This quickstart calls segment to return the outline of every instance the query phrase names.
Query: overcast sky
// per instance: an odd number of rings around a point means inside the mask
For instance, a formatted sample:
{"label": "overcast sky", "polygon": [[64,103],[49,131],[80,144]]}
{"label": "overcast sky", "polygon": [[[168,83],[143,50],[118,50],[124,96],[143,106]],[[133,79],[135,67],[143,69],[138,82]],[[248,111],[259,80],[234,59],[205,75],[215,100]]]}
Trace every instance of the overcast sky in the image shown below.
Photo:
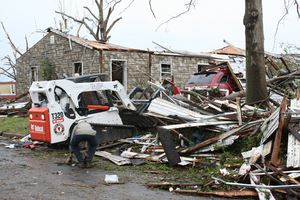
{"label": "overcast sky", "polygon": [[[198,0],[196,6],[186,14],[172,21],[156,30],[159,25],[173,16],[181,12],[185,9],[184,4],[187,0],[152,0],[152,4],[156,17],[155,19],[149,9],[148,0],[136,0],[125,12],[121,12],[132,0],[124,0],[115,12],[114,18],[121,16],[123,19],[117,23],[111,34],[111,38],[110,42],[128,47],[146,49],[155,49],[154,41],[172,49],[199,52],[210,51],[224,46],[223,39],[239,47],[244,48],[245,39],[243,22],[244,8],[244,0]],[[8,1],[3,1],[0,8],[0,20],[5,24],[6,28],[16,45],[24,52],[25,46],[25,35],[27,35],[30,47],[44,36],[42,32],[48,27],[57,27],[56,23],[59,17],[54,11],[59,9],[59,0],[10,0]],[[284,13],[284,0],[263,0],[264,29],[265,37],[265,50],[271,52],[278,53],[282,52],[281,45],[282,43],[295,45],[300,47],[300,21],[297,17],[295,8],[291,7],[289,14],[280,24],[276,38],[275,35],[277,24]],[[93,0],[62,0],[64,12],[80,18],[88,12],[83,10],[82,6],[94,6]],[[3,30],[1,28],[0,33],[0,57],[10,54],[11,50],[5,37]],[[82,37],[90,37],[84,30],[80,33]],[[72,23],[73,30],[77,28],[76,24]],[[288,2],[293,0],[285,0]]]}

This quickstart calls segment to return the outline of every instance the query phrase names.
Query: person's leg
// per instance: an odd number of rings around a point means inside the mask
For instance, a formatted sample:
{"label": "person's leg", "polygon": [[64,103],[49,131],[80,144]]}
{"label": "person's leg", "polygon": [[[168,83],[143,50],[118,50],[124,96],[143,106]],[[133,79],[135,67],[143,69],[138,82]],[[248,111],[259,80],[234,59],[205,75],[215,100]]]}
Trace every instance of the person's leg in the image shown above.
{"label": "person's leg", "polygon": [[87,162],[91,162],[96,151],[98,144],[98,143],[95,136],[88,135],[90,136],[87,139],[89,147],[88,146],[88,151],[86,159]]}
{"label": "person's leg", "polygon": [[75,155],[78,161],[78,162],[82,163],[84,160],[81,152],[80,151],[79,143],[82,141],[81,135],[74,135],[71,141],[70,142],[70,147],[71,153],[72,151]]}

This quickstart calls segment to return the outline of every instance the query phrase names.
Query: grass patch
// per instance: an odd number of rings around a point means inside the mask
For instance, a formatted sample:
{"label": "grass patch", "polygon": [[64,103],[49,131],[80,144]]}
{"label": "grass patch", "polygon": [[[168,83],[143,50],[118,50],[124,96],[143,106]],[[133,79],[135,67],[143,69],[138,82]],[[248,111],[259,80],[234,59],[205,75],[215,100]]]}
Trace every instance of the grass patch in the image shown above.
{"label": "grass patch", "polygon": [[0,132],[14,133],[23,134],[25,135],[30,133],[28,128],[29,124],[29,120],[28,117],[6,117],[4,118],[0,118]]}

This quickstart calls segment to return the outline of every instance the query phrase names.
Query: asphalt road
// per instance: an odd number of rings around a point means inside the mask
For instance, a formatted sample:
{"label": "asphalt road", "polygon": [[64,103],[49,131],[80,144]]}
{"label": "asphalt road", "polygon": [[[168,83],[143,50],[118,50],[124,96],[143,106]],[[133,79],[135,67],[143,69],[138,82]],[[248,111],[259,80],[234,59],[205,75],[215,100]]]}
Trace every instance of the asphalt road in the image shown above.
{"label": "asphalt road", "polygon": [[49,156],[45,153],[38,156],[30,150],[22,148],[12,149],[8,149],[4,147],[4,143],[10,143],[11,141],[0,137],[0,199],[24,199],[28,200],[33,199],[49,200],[60,199],[94,199],[125,200],[157,200],[164,199],[169,200],[218,199],[220,198],[205,197],[185,196],[158,189],[150,189],[144,186],[147,181],[151,181],[152,177],[139,172],[118,171],[114,173],[126,184],[110,185],[104,185],[104,178],[106,174],[111,174],[112,172],[108,172],[97,168],[85,169],[59,164],[64,162],[64,158],[61,157]]}

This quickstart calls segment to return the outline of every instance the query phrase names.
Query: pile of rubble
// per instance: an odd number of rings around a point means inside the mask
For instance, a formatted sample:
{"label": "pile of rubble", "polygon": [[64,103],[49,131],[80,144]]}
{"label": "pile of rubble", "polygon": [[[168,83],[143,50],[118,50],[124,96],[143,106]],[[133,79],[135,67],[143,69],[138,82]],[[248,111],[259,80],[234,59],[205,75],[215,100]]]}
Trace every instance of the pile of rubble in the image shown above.
{"label": "pile of rubble", "polygon": [[26,98],[28,94],[28,92],[24,92],[26,93],[19,95],[15,98],[12,100],[8,100],[10,101],[0,99],[0,115],[5,116],[11,116],[15,115],[22,116],[27,116],[28,114],[28,110],[31,106],[31,102],[26,100]]}
{"label": "pile of rubble", "polygon": [[[229,197],[236,197],[257,196],[261,199],[275,199],[274,194],[281,194],[289,196],[300,197],[300,183],[297,179],[300,175],[300,131],[300,92],[295,85],[295,81],[299,76],[300,71],[292,71],[287,74],[275,77],[268,80],[270,95],[268,103],[262,109],[244,104],[244,91],[221,98],[211,99],[192,91],[181,91],[181,95],[170,96],[162,86],[150,83],[150,95],[145,95],[149,89],[143,90],[139,97],[149,96],[143,103],[141,99],[136,101],[140,118],[136,125],[143,122],[143,117],[154,122],[157,127],[156,134],[150,134],[119,140],[117,144],[127,143],[126,148],[121,150],[120,155],[114,155],[103,150],[106,146],[100,148],[96,155],[110,160],[118,165],[123,165],[141,163],[141,159],[154,162],[167,163],[172,166],[182,166],[201,167],[201,158],[208,157],[215,159],[219,150],[240,141],[253,137],[260,137],[259,144],[246,152],[241,152],[245,164],[236,164],[237,170],[230,173],[236,173],[236,182],[226,182],[226,175],[230,174],[225,166],[220,171],[220,177],[210,177],[215,183],[224,184],[231,186],[231,191],[219,191],[204,192],[197,189],[185,190],[178,189],[174,191],[178,193],[205,195],[213,195]],[[171,187],[191,185],[191,183],[181,184],[177,183],[150,183],[149,187]],[[295,94],[293,98],[288,98],[285,91]],[[237,190],[233,190],[235,186]]]}
{"label": "pile of rubble", "polygon": [[[219,177],[210,177],[214,184],[231,186],[231,191],[224,191],[220,189],[208,192],[199,191],[197,183],[150,183],[148,187],[162,187],[178,193],[202,195],[214,195],[226,197],[258,197],[262,199],[275,199],[278,194],[296,198],[300,197],[300,169],[300,85],[296,82],[300,75],[300,70],[290,70],[283,61],[286,69],[281,73],[279,68],[271,58],[267,58],[267,82],[270,96],[263,106],[250,106],[245,104],[245,90],[223,97],[208,97],[191,90],[182,90],[179,95],[170,95],[168,89],[159,84],[150,83],[146,89],[137,88],[129,94],[136,108],[136,112],[125,110],[119,111],[125,125],[134,125],[139,131],[152,130],[147,134],[138,134],[137,136],[119,140],[114,143],[100,146],[95,155],[105,158],[118,165],[139,165],[148,161],[168,164],[173,167],[201,167],[202,158],[207,158],[217,162],[220,150],[253,137],[259,138],[259,142],[248,151],[240,152],[244,161],[243,165],[239,163],[229,166],[221,165]],[[105,150],[111,147],[123,145],[118,156]],[[193,186],[188,189],[179,189],[180,186]],[[235,170],[227,169],[234,166]],[[273,75],[275,69],[277,76]],[[173,186],[178,188],[173,191]],[[230,181],[226,178],[230,175]]]}

